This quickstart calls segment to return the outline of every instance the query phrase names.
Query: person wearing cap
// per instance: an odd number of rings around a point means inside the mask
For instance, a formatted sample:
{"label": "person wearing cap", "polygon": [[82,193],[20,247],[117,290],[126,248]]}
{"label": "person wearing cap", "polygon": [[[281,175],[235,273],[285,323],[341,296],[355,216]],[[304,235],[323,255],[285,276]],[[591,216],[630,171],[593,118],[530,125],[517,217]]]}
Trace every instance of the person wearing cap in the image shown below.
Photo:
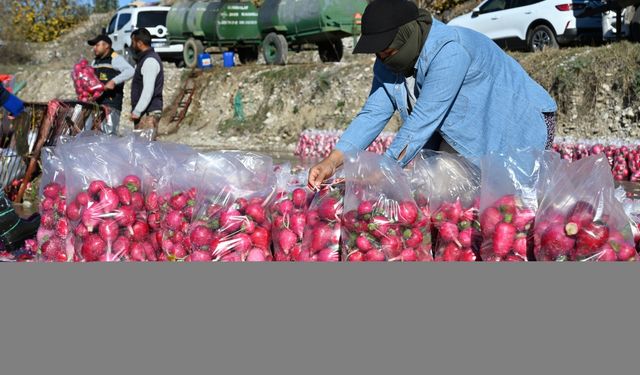
{"label": "person wearing cap", "polygon": [[431,17],[428,11],[418,8],[413,2],[406,0],[374,0],[366,8],[362,18],[362,34],[353,53],[371,53],[377,56],[373,70],[374,76],[370,94],[361,111],[350,124],[330,155],[311,169],[309,175],[309,186],[316,188],[342,165],[346,154],[365,150],[382,131],[396,110],[404,122],[386,154],[404,167],[424,148],[460,153],[477,164],[482,156],[494,151],[528,148],[541,149],[549,148],[554,137],[556,104],[547,91],[532,79],[518,63],[484,35],[466,28],[449,26]]}
{"label": "person wearing cap", "polygon": [[8,112],[11,117],[16,117],[20,115],[24,110],[24,103],[20,99],[4,88],[4,87],[0,82],[0,105]]}
{"label": "person wearing cap", "polygon": [[154,129],[154,139],[155,139],[162,114],[163,106],[163,97],[164,73],[161,58],[151,46],[152,36],[146,28],[136,29],[132,34],[132,46],[137,56],[137,64],[132,84],[131,101],[133,109],[131,115],[136,130]]}
{"label": "person wearing cap", "polygon": [[[104,94],[97,101],[98,104],[106,107],[108,111],[106,118],[102,122],[100,130],[106,134],[117,135],[123,103],[125,82],[132,79],[135,71],[125,58],[115,52],[112,48],[112,40],[106,35],[100,35],[95,38],[87,42],[92,47],[95,57],[91,65],[95,70],[98,79],[104,84],[105,88]],[[91,118],[86,125],[89,129],[93,126]]]}

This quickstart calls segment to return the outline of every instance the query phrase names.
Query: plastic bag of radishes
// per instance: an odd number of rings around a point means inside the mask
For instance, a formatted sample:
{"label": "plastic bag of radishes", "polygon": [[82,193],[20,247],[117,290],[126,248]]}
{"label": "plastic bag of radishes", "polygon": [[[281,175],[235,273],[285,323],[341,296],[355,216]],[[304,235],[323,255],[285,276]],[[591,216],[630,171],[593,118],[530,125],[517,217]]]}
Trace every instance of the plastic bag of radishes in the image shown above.
{"label": "plastic bag of radishes", "polygon": [[344,258],[348,261],[403,261],[407,262],[424,261],[432,261],[429,227],[429,218],[420,211],[412,195],[407,176],[397,163],[386,156],[380,156],[367,151],[347,156],[345,163],[346,188],[342,238]]}
{"label": "plastic bag of radishes", "polygon": [[480,252],[483,261],[504,261],[513,262],[526,261],[532,258],[530,251],[533,243],[532,232],[536,211],[538,206],[537,191],[540,184],[540,179],[548,165],[549,153],[528,149],[508,151],[502,154],[489,154],[481,159],[481,187],[480,218],[483,240]]}
{"label": "plastic bag of radishes", "polygon": [[614,183],[607,160],[603,155],[588,157],[563,166],[563,168],[554,174],[550,187],[542,200],[536,217],[535,234],[535,256],[538,261],[637,261],[638,257],[634,246],[631,223],[620,201],[616,199]]}
{"label": "plastic bag of radishes", "polygon": [[71,75],[77,95],[79,101],[88,102],[97,100],[104,94],[104,85],[97,77],[94,69],[90,65],[86,59],[81,59],[78,63],[74,65]]}
{"label": "plastic bag of radishes", "polygon": [[39,210],[41,217],[41,224],[38,230],[36,240],[40,260],[47,262],[66,262],[74,256],[73,238],[70,234],[70,227],[66,215],[66,194],[64,170],[62,159],[57,153],[57,149],[51,148],[43,148],[41,153],[42,173],[40,185],[40,203]]}
{"label": "plastic bag of radishes", "polygon": [[67,208],[67,218],[73,225],[76,251],[74,261],[90,262],[101,261],[132,261],[157,260],[156,252],[148,239],[149,231],[139,170],[132,162],[132,148],[133,138],[114,138],[86,145],[81,143],[69,144],[63,157],[68,197]]}
{"label": "plastic bag of radishes", "polygon": [[412,183],[418,194],[427,197],[432,226],[434,230],[434,257],[436,261],[476,261],[481,239],[480,227],[478,217],[480,201],[480,169],[461,156],[452,154],[425,150],[420,153],[414,161],[410,170]]}
{"label": "plastic bag of radishes", "polygon": [[267,214],[267,207],[275,196],[276,182],[271,158],[263,155],[247,152],[215,152],[200,156],[197,165],[197,172],[203,177],[202,182],[201,201],[197,215],[190,229],[191,254],[186,261],[201,262],[219,261],[226,262],[253,262],[272,261],[271,244],[271,223]]}
{"label": "plastic bag of radishes", "polygon": [[303,171],[293,176],[289,163],[275,168],[277,183],[276,197],[269,210],[272,223],[272,229],[271,233],[273,242],[274,257],[276,261],[287,262],[299,261],[307,216],[307,212],[313,196],[312,192],[307,187],[306,177],[308,172]]}

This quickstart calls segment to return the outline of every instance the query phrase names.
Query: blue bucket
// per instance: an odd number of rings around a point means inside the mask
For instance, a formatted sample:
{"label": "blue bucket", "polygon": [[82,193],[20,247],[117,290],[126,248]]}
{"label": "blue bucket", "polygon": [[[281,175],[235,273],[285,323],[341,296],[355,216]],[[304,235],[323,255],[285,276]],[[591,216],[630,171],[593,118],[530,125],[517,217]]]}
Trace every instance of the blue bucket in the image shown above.
{"label": "blue bucket", "polygon": [[223,53],[223,66],[226,68],[231,68],[235,66],[234,59],[234,52],[230,51]]}
{"label": "blue bucket", "polygon": [[197,64],[199,69],[209,69],[213,67],[213,62],[210,54],[206,53],[203,53],[198,56],[198,62]]}

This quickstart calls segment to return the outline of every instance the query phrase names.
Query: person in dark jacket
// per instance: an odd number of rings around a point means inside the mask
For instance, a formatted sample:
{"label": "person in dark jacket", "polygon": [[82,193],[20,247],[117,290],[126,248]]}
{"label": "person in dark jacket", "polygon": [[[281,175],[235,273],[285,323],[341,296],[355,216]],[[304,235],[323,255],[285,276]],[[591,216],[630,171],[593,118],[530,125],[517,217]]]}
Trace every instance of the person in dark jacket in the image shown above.
{"label": "person in dark jacket", "polygon": [[137,64],[132,84],[131,103],[133,109],[131,116],[136,130],[155,129],[154,139],[157,132],[163,109],[163,96],[164,74],[161,58],[154,50],[151,46],[151,36],[148,30],[143,28],[135,30],[132,34],[132,46],[137,57]]}
{"label": "person in dark jacket", "polygon": [[[92,47],[95,55],[92,65],[95,70],[97,78],[104,84],[105,88],[104,94],[97,100],[97,104],[107,107],[108,113],[101,125],[101,131],[106,134],[117,135],[121,114],[124,95],[124,86],[126,81],[132,79],[134,72],[134,68],[128,63],[124,57],[116,53],[112,48],[112,40],[106,35],[100,35],[95,38],[87,42]],[[92,127],[92,122],[87,126]]]}

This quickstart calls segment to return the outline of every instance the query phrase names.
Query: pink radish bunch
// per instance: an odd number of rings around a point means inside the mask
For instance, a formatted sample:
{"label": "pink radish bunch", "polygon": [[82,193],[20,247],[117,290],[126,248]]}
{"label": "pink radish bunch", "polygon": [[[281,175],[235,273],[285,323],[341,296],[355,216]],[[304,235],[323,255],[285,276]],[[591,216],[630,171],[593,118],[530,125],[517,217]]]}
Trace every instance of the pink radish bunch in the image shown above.
{"label": "pink radish bunch", "polygon": [[217,198],[204,205],[203,210],[191,227],[190,235],[191,249],[191,255],[185,260],[191,262],[210,262],[214,261],[227,262],[258,262],[273,261],[271,250],[271,224],[265,207],[268,203],[265,197],[252,197],[248,199],[240,197],[230,204],[217,204]]}
{"label": "pink radish bunch", "polygon": [[343,253],[348,261],[355,262],[363,261],[368,262],[412,262],[433,261],[431,250],[431,236],[429,232],[429,217],[424,215],[413,200],[399,202],[380,198],[377,202],[366,200],[362,201],[356,210],[349,211],[344,215],[343,224],[344,248]]}
{"label": "pink radish bunch", "polygon": [[95,70],[91,67],[86,59],[83,59],[73,67],[72,77],[78,100],[84,102],[90,102],[98,99],[104,94],[104,87],[103,83],[99,81],[95,73]]}
{"label": "pink radish bunch", "polygon": [[276,261],[285,262],[299,261],[298,257],[294,256],[297,252],[299,256],[300,250],[294,251],[294,249],[301,249],[305,229],[307,221],[307,211],[309,207],[311,193],[306,188],[298,187],[289,192],[285,191],[278,193],[276,201],[272,204],[270,208],[272,223],[272,232],[274,255]]}
{"label": "pink radish bunch", "polygon": [[[301,244],[296,242],[291,248],[289,252],[289,258],[297,262],[338,262],[340,259],[340,243],[341,221],[343,208],[344,190],[344,183],[331,186],[327,186],[320,190],[315,196],[307,212],[302,240]],[[282,245],[289,246],[289,242],[283,242]],[[293,241],[293,237],[288,234],[284,237],[290,237]]]}
{"label": "pink radish bunch", "polygon": [[559,153],[562,159],[570,161],[576,161],[584,159],[590,156],[602,154],[606,156],[611,167],[615,181],[623,181],[640,182],[640,145],[625,145],[619,146],[611,145],[605,146],[601,143],[590,145],[579,143],[563,142],[565,143],[557,143],[553,145],[553,150]]}
{"label": "pink radish bunch", "polygon": [[73,260],[74,252],[74,239],[70,222],[66,214],[67,210],[66,197],[66,188],[62,185],[54,182],[46,185],[43,190],[40,204],[41,224],[38,231],[36,240],[38,252],[42,261],[49,262],[65,262]]}
{"label": "pink radish bunch", "polygon": [[111,188],[106,182],[99,180],[91,181],[86,189],[79,192],[67,206],[66,216],[70,223],[74,223],[73,231],[75,238],[76,251],[74,260],[88,262],[151,261],[157,261],[158,247],[153,245],[149,238],[150,229],[147,223],[147,213],[144,206],[144,199],[141,192],[141,180],[136,176],[131,175],[124,178],[121,185]]}
{"label": "pink radish bunch", "polygon": [[514,195],[507,195],[502,197],[482,212],[480,216],[480,224],[483,237],[483,242],[480,250],[482,261],[496,261],[519,262],[528,260],[528,247],[530,243],[530,233],[534,224],[536,213],[534,209],[527,207],[519,197]]}
{"label": "pink radish bunch", "polygon": [[147,221],[153,232],[152,238],[161,250],[159,257],[160,261],[182,261],[187,259],[192,252],[191,231],[192,229],[191,224],[196,212],[198,190],[194,187],[181,191],[176,191],[172,193],[160,194],[155,191],[150,192],[145,199],[145,206],[148,213]]}
{"label": "pink radish bunch", "polygon": [[480,225],[478,221],[478,214],[480,201],[477,198],[470,207],[463,207],[459,198],[453,202],[444,202],[433,213],[431,218],[436,246],[434,251],[435,257],[435,261],[454,262],[460,261],[469,262],[473,262],[479,260],[474,250],[478,246],[478,241],[481,237],[480,230]]}
{"label": "pink radish bunch", "polygon": [[[301,133],[294,155],[304,158],[325,158],[334,148],[343,133],[340,131],[328,130],[318,130],[310,129]],[[368,151],[378,154],[383,154],[391,144],[394,138],[394,134],[390,133],[383,133],[375,139],[368,149]]]}

